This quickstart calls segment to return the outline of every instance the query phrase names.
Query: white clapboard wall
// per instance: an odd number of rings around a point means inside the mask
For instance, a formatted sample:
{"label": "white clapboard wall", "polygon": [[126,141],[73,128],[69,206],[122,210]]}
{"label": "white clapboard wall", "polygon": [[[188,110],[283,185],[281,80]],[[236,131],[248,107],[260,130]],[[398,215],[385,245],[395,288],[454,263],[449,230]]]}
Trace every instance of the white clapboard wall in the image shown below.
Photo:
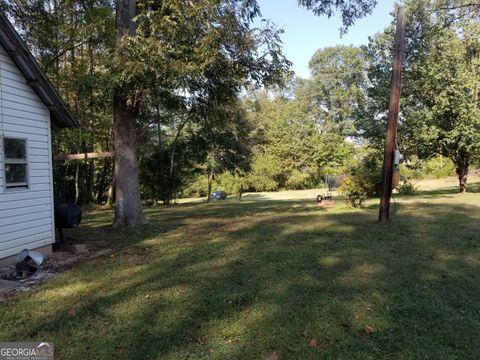
{"label": "white clapboard wall", "polygon": [[3,138],[0,142],[0,259],[14,255],[26,248],[33,249],[53,243],[54,239],[53,204],[53,188],[50,133],[50,113],[39,97],[28,84],[26,80],[2,46],[0,44],[0,137],[7,137],[22,138],[27,140],[28,179],[29,185],[27,189],[6,189],[4,184],[5,172],[3,161]]}

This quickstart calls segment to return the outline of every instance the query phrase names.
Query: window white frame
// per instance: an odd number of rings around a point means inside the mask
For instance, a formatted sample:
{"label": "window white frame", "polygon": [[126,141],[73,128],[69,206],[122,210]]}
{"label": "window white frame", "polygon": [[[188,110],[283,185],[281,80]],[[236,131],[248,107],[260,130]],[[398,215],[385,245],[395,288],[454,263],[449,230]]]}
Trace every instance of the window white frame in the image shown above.
{"label": "window white frame", "polygon": [[[5,136],[5,134],[2,138],[3,156],[4,178],[4,186],[5,190],[9,191],[14,190],[24,190],[30,188],[29,180],[28,157],[28,138],[23,138],[12,136]],[[24,142],[25,150],[25,158],[18,159],[10,158],[6,158],[5,144],[5,140],[10,140],[8,139],[15,140],[20,140]],[[18,164],[25,165],[25,182],[13,183],[7,183],[7,164]]]}

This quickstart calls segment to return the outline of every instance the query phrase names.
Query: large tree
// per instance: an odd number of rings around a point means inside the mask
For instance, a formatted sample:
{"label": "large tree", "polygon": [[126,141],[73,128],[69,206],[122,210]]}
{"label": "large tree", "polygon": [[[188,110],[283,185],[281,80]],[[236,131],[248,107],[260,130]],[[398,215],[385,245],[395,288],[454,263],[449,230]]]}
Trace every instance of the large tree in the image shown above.
{"label": "large tree", "polygon": [[312,105],[310,97],[305,97],[305,91],[301,91],[305,86],[305,81],[301,80],[302,86],[291,85],[291,89],[296,87],[299,91],[294,91],[288,97],[284,97],[280,94],[270,94],[266,92],[262,92],[246,99],[251,120],[255,127],[252,134],[254,157],[252,167],[252,172],[249,177],[249,185],[252,190],[275,190],[279,188],[294,189],[302,189],[315,187],[322,184],[325,175],[344,172],[353,155],[353,145],[345,141],[345,137],[337,128],[331,127],[327,129],[324,125],[318,121],[318,110],[315,104]]}
{"label": "large tree", "polygon": [[[7,13],[37,59],[41,67],[56,86],[80,124],[80,128],[53,131],[52,145],[54,153],[66,153],[104,151],[112,148],[112,136],[111,99],[109,91],[103,91],[109,82],[105,64],[112,43],[115,38],[113,9],[109,0],[68,0],[58,1],[36,0],[9,0],[0,3],[0,8]],[[111,182],[112,159],[82,161],[54,163],[54,177],[56,193],[62,195],[68,200],[75,200],[82,204],[94,201],[105,201],[107,190]]]}
{"label": "large tree", "polygon": [[330,17],[337,11],[339,12],[342,19],[342,25],[341,31],[346,32],[350,26],[352,26],[356,20],[370,14],[377,3],[377,0],[298,0],[298,4],[305,7],[310,10],[311,10],[317,15],[325,15]]}
{"label": "large tree", "polygon": [[[404,80],[398,136],[398,141],[402,151],[408,155],[415,154],[425,158],[437,154],[450,158],[455,165],[459,181],[459,192],[467,191],[467,177],[469,166],[480,155],[480,115],[478,110],[479,74],[479,20],[480,6],[479,2],[436,0],[407,1],[407,37]],[[368,107],[358,123],[363,135],[368,139],[373,146],[380,146],[383,140],[391,72],[391,65],[393,37],[393,26],[372,38],[366,49],[371,64],[368,72],[371,85],[368,92]]]}
{"label": "large tree", "polygon": [[[136,133],[136,123],[140,104],[129,95],[128,84],[118,83],[113,89],[113,125],[115,156],[115,217],[113,227],[132,226],[148,222],[143,213],[138,176]],[[133,20],[136,13],[136,0],[116,0],[116,20],[118,55],[118,62],[124,62],[124,44],[129,42],[130,38],[134,37],[136,32],[136,26]]]}
{"label": "large tree", "polygon": [[[179,119],[176,133],[180,134],[186,123],[202,117],[189,114],[207,112],[219,103],[233,102],[241,87],[247,82],[270,84],[276,82],[285,70],[287,64],[280,51],[279,32],[270,26],[256,30],[251,27],[253,18],[260,15],[256,0],[203,0],[199,1],[157,0],[153,1],[95,0],[8,0],[0,4],[15,20],[40,62],[81,121],[81,130],[62,134],[55,139],[55,149],[62,152],[106,150],[110,147],[112,134],[111,120],[113,112],[116,157],[117,201],[115,226],[132,225],[145,222],[140,201],[136,161],[137,153],[135,140],[140,120],[148,117],[160,105],[162,113],[170,111],[172,104],[176,110],[175,119]],[[60,182],[69,185],[74,178],[78,194],[85,194],[83,201],[88,202],[98,200],[104,199],[112,164],[108,160],[59,165],[56,174]],[[346,28],[356,19],[369,13],[375,4],[374,0],[340,1],[319,0],[298,2],[319,15],[330,15],[337,9],[341,14]],[[171,150],[171,160],[175,159],[176,145]],[[113,21],[116,17],[116,32]],[[176,123],[167,121],[167,126]]]}
{"label": "large tree", "polygon": [[457,20],[448,27],[438,30],[436,35],[432,37],[429,50],[422,62],[416,65],[414,69],[418,77],[411,86],[411,95],[416,98],[415,104],[411,102],[407,114],[406,124],[416,132],[412,135],[419,141],[423,149],[448,157],[454,163],[459,181],[459,192],[467,192],[467,179],[469,168],[473,161],[480,157],[480,112],[479,105],[480,77],[480,28],[478,14],[464,14],[460,10],[461,20]]}
{"label": "large tree", "polygon": [[[119,54],[127,52],[130,59],[119,56],[120,60],[116,67],[122,87],[130,92],[122,100],[123,107],[117,109],[133,119],[137,110],[146,97],[159,97],[161,102],[166,98],[178,104],[183,104],[185,114],[189,114],[179,129],[183,129],[186,122],[196,118],[190,114],[198,110],[203,113],[216,104],[233,103],[237,93],[246,82],[251,81],[268,85],[280,80],[287,64],[281,53],[279,45],[279,32],[268,26],[259,30],[251,29],[252,19],[259,15],[259,8],[255,0],[224,0],[220,1],[204,0],[195,2],[164,0],[164,1],[138,2],[137,29],[136,36],[131,38],[126,48],[122,47]],[[324,7],[313,9],[318,14],[323,13],[329,15],[335,7],[341,11],[345,26],[351,25],[355,18],[363,16],[370,11],[375,1],[363,1],[335,4],[324,1]],[[131,206],[132,211],[130,215],[117,204],[116,224],[143,222],[143,217],[139,212],[138,186],[132,183],[128,185],[130,199],[122,203],[124,208]],[[123,178],[133,181],[136,177],[134,151],[130,151],[123,165],[117,159],[117,166],[130,166],[126,171],[131,175]],[[116,137],[129,133],[130,138],[129,145],[134,146],[133,127],[127,132],[115,132]],[[117,202],[120,187],[117,177]],[[300,4],[309,7],[313,6],[312,2]],[[119,145],[126,141],[115,139]],[[116,168],[117,175],[123,170]],[[120,5],[131,2],[120,1]],[[123,8],[117,6],[117,12]],[[127,187],[121,194],[126,194]]]}
{"label": "large tree", "polygon": [[366,73],[368,65],[364,51],[358,47],[350,46],[335,46],[317,50],[310,61],[309,65],[312,77],[299,88],[298,94],[308,105],[309,109],[324,132],[333,131],[344,136],[353,136],[355,132],[355,121],[358,110],[363,108],[365,102],[367,82]]}

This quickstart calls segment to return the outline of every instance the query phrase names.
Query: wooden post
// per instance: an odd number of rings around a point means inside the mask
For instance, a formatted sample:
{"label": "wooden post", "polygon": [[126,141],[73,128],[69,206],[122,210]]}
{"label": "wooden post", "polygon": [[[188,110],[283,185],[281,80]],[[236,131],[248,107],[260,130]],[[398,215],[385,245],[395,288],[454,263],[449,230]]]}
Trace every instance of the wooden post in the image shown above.
{"label": "wooden post", "polygon": [[116,152],[112,151],[108,151],[110,152],[99,152],[89,153],[67,154],[59,154],[54,156],[53,159],[55,161],[76,160],[85,160],[90,159],[107,158],[114,157]]}
{"label": "wooden post", "polygon": [[381,196],[379,214],[379,221],[384,223],[389,221],[390,202],[392,190],[393,164],[398,120],[400,101],[401,90],[402,72],[405,43],[405,11],[404,7],[400,7],[398,11],[396,30],[392,82],[391,93],[387,125],[387,129],[382,176],[382,181]]}

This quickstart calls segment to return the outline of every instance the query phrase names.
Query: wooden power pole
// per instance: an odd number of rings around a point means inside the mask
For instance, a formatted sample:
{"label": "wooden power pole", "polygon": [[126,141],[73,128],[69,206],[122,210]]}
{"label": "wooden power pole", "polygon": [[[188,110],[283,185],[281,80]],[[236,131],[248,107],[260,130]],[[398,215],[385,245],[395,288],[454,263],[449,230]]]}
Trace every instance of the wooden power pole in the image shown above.
{"label": "wooden power pole", "polygon": [[389,220],[390,206],[390,202],[392,190],[393,167],[397,128],[401,93],[402,72],[405,43],[405,7],[400,7],[398,11],[396,29],[394,55],[392,82],[389,110],[387,124],[387,128],[383,167],[382,174],[382,181],[381,196],[379,214],[379,222],[386,222]]}

